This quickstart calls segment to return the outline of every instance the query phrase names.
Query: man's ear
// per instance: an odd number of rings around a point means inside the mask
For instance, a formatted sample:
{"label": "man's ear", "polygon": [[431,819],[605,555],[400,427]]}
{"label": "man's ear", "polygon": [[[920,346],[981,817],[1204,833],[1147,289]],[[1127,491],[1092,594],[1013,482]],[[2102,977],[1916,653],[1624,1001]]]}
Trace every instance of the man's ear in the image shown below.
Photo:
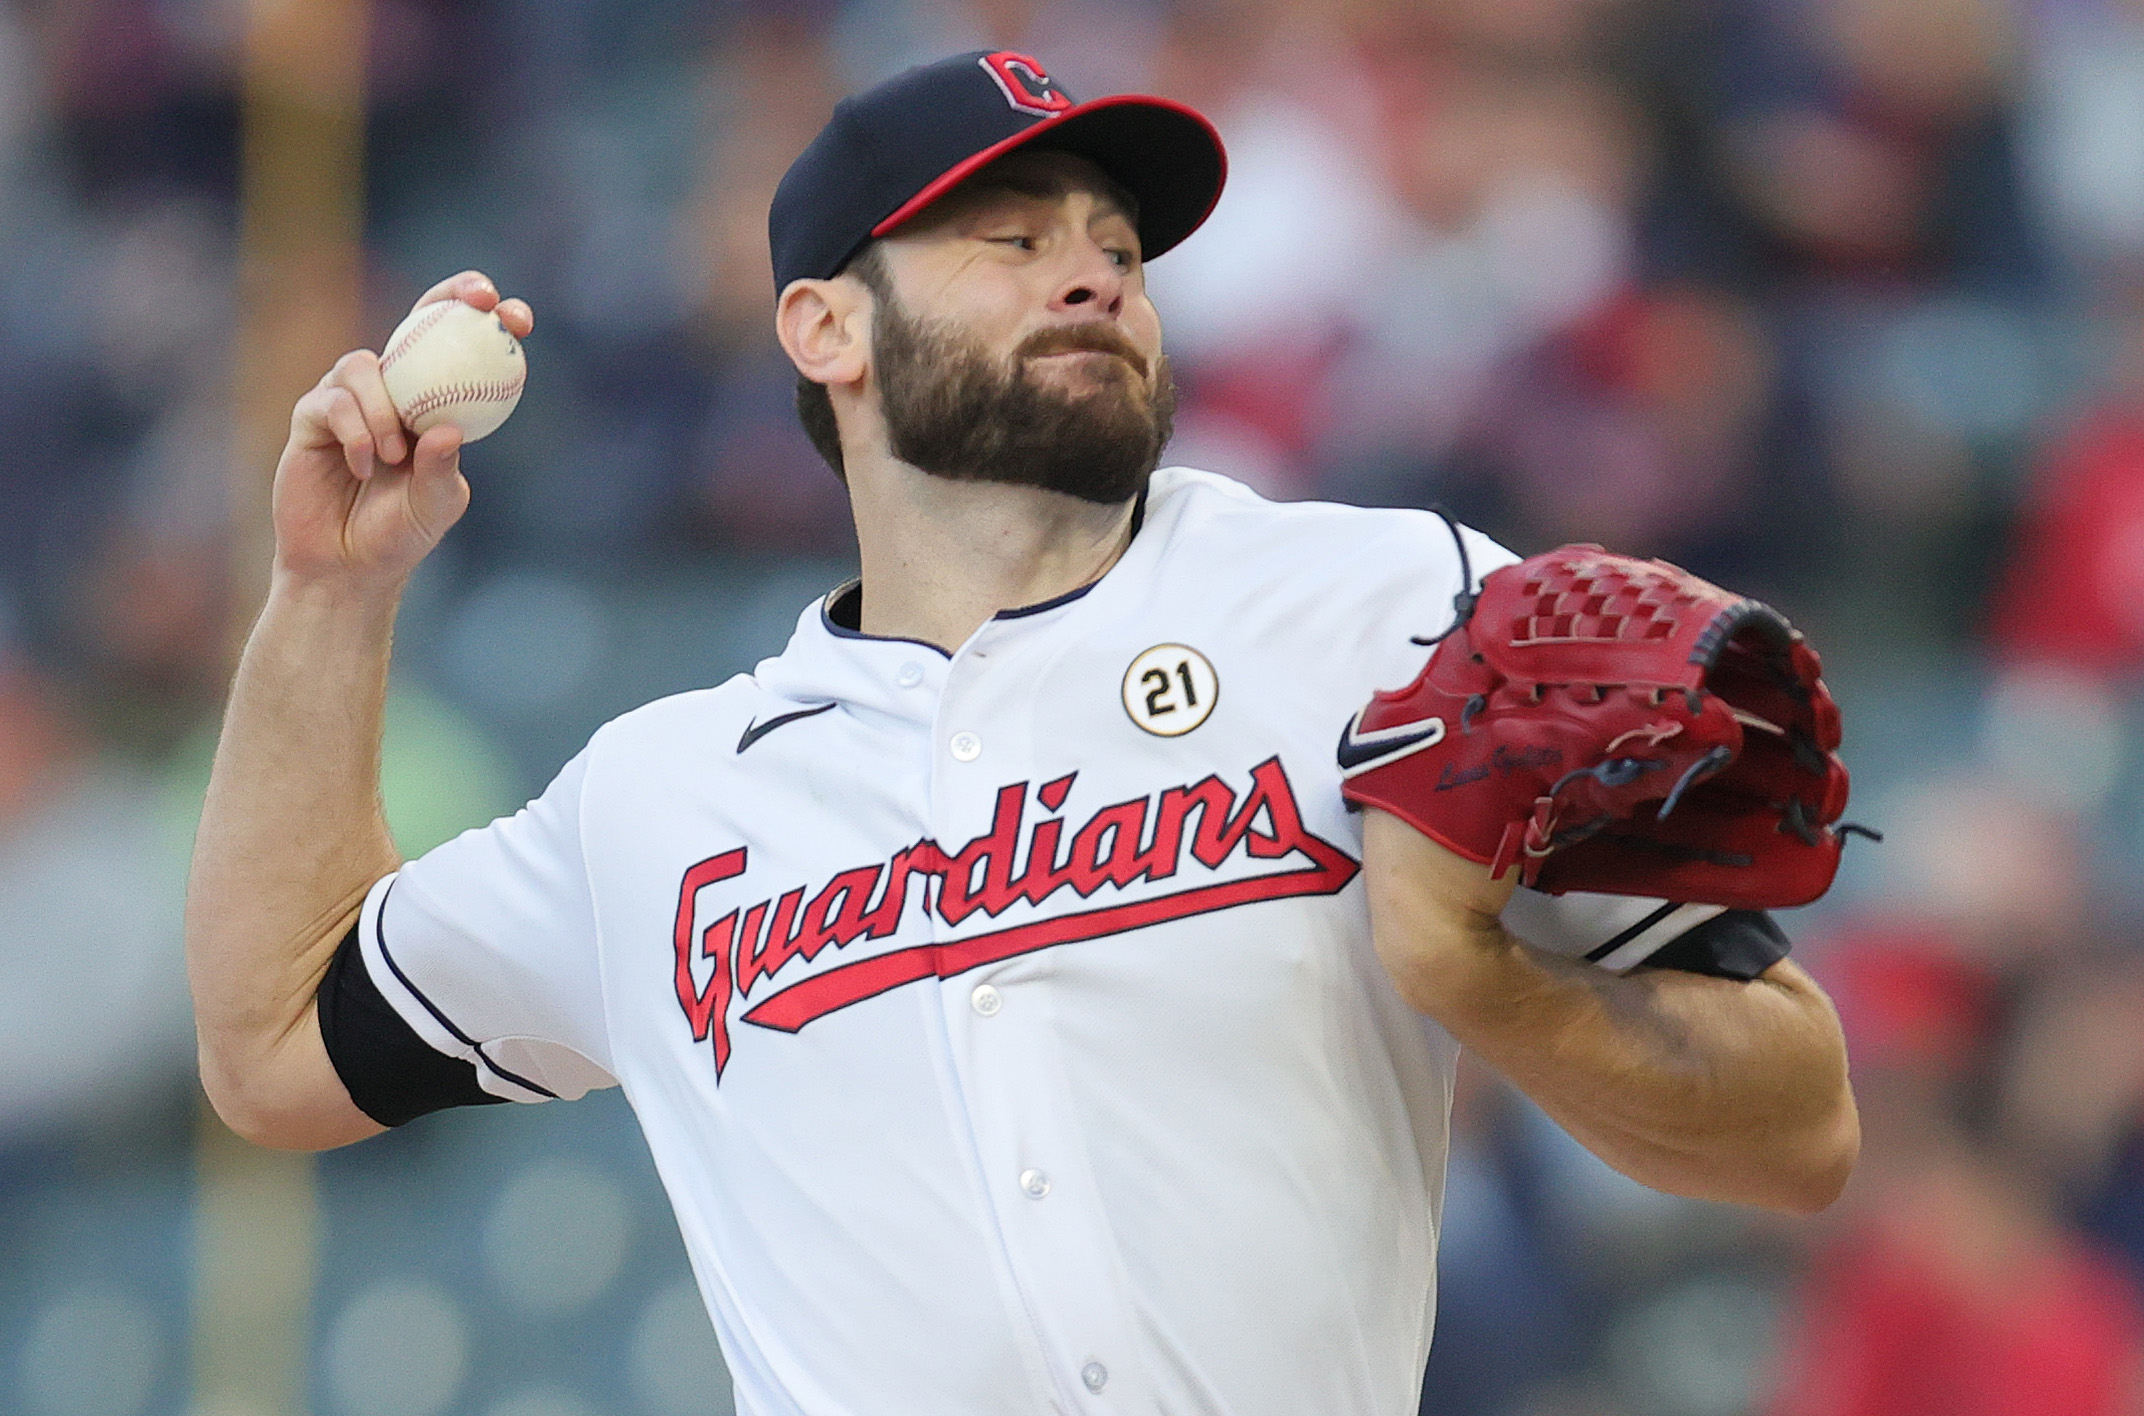
{"label": "man's ear", "polygon": [[871,303],[863,283],[845,275],[830,280],[808,279],[794,281],[780,293],[776,314],[776,336],[800,373],[810,380],[832,387],[859,384],[868,372]]}

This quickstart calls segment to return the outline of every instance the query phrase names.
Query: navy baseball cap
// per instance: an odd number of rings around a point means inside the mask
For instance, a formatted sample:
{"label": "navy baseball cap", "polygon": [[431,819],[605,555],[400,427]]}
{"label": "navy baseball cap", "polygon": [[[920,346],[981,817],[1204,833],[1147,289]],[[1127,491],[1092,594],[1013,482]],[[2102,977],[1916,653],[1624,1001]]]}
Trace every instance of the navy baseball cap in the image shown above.
{"label": "navy baseball cap", "polygon": [[1219,198],[1227,170],[1224,148],[1212,124],[1191,108],[1157,97],[1121,94],[1078,104],[1030,56],[1007,51],[974,51],[918,67],[838,104],[830,120],[783,176],[769,211],[769,232],[776,291],[801,278],[832,278],[870,240],[890,234],[975,171],[1008,152],[1025,147],[1063,150],[1087,157],[1136,198],[1143,256],[1152,259],[1180,242],[1203,222]]}

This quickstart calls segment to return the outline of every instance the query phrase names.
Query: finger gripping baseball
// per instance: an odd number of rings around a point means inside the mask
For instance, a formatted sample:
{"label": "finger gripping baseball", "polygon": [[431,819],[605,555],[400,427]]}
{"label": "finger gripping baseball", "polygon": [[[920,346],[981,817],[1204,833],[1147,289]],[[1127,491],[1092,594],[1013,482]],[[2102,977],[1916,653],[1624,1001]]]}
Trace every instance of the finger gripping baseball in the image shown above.
{"label": "finger gripping baseball", "polygon": [[1837,868],[1848,781],[1837,755],[1842,726],[1813,650],[1778,612],[1670,566],[1577,544],[1489,574],[1469,617],[1437,642],[1420,676],[1406,688],[1377,694],[1349,725],[1340,742],[1344,794],[1352,804],[1388,810],[1456,852],[1553,894],[1575,889],[1763,909],[1805,903],[1827,889]]}

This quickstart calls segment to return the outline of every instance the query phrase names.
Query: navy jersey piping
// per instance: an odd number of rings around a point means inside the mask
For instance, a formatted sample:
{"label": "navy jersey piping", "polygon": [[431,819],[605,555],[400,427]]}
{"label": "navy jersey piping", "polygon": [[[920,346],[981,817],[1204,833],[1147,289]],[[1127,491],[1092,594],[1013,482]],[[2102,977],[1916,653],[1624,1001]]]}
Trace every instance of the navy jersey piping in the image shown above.
{"label": "navy jersey piping", "polygon": [[1674,912],[1683,907],[1681,903],[1670,901],[1663,904],[1585,955],[1588,961],[1599,962],[1625,944],[1663,921]]}
{"label": "navy jersey piping", "polygon": [[951,653],[937,644],[903,636],[876,635],[842,624],[835,618],[834,607],[852,595],[860,595],[861,579],[852,579],[837,587],[821,600],[821,617],[824,627],[836,637],[873,642],[914,644],[931,650],[949,661],[954,657]]}
{"label": "navy jersey piping", "polygon": [[[917,644],[931,649],[950,660],[954,655],[936,644],[903,636],[873,635],[840,623],[835,617],[835,606],[853,594],[861,594],[861,579],[855,579],[844,583],[828,594],[821,602],[822,621],[831,633],[843,638]],[[1104,576],[1058,596],[1030,605],[1002,610],[993,615],[993,619],[1002,621],[1015,620],[1043,613],[1076,601],[1097,587],[1106,576],[1106,571]],[[1142,487],[1133,506],[1128,540],[1137,536],[1143,526],[1149,489]],[[860,625],[860,603],[857,619]]]}
{"label": "navy jersey piping", "polygon": [[1030,605],[998,611],[992,618],[998,621],[1016,620],[1047,612],[1079,600],[1093,590],[1101,582],[1097,580],[1050,599]]}
{"label": "navy jersey piping", "polygon": [[385,907],[394,887],[392,882],[382,897],[375,918],[375,938],[382,957],[397,979],[454,1038],[473,1049],[486,1066],[505,1080],[552,1099],[558,1099],[556,1093],[501,1066],[484,1052],[483,1045],[464,1033],[413,982],[394,959],[386,944],[384,936],[384,921]]}
{"label": "navy jersey piping", "polygon": [[[993,620],[1004,621],[1015,620],[1047,612],[1079,600],[1097,587],[1108,576],[1106,571],[1103,576],[1058,596],[1030,605],[1002,610],[993,615]],[[1132,512],[1127,543],[1136,538],[1143,525],[1148,493],[1143,486],[1136,499]]]}

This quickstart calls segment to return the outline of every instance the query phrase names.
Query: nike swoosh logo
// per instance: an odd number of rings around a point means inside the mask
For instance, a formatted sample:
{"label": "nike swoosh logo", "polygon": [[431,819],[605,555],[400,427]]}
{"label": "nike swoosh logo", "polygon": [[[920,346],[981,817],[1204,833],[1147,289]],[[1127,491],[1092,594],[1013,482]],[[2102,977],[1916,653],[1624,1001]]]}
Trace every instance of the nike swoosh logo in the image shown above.
{"label": "nike swoosh logo", "polygon": [[1435,718],[1378,730],[1362,731],[1362,712],[1358,712],[1343,729],[1336,754],[1344,778],[1356,775],[1373,767],[1383,765],[1442,742],[1446,731],[1443,719]]}
{"label": "nike swoosh logo", "polygon": [[741,735],[735,751],[740,754],[771,732],[787,724],[826,712],[837,706],[833,701],[810,708],[796,711],[775,717],[762,723],[750,723]]}

